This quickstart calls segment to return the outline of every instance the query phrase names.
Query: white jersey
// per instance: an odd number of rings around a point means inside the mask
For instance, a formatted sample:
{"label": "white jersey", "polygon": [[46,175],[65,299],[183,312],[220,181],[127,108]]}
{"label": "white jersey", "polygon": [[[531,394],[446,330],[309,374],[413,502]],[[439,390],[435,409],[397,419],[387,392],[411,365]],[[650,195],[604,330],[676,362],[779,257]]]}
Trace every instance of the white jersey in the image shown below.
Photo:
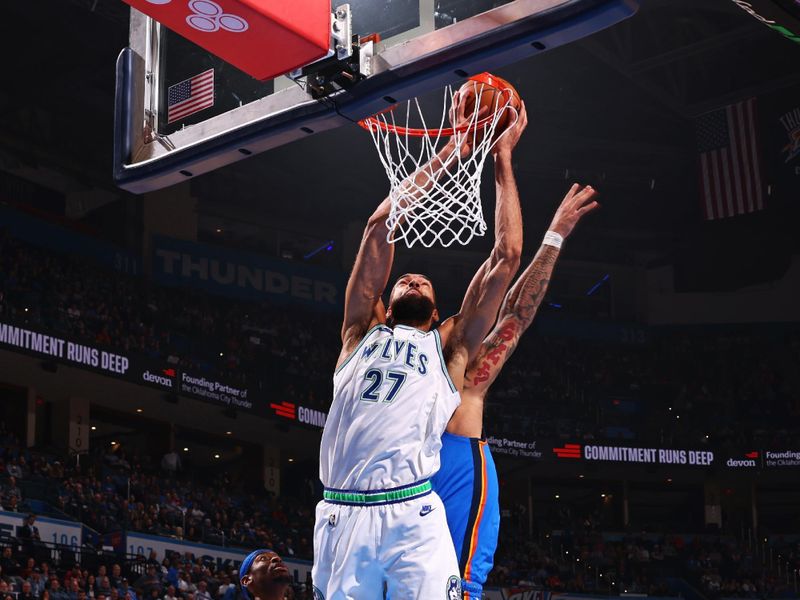
{"label": "white jersey", "polygon": [[335,373],[333,401],[322,436],[320,455],[320,479],[325,487],[343,490],[379,490],[407,485],[429,478],[438,471],[441,436],[451,416],[460,403],[460,397],[447,372],[438,331],[426,332],[398,324],[393,330],[385,325],[377,325],[366,334],[359,345]]}

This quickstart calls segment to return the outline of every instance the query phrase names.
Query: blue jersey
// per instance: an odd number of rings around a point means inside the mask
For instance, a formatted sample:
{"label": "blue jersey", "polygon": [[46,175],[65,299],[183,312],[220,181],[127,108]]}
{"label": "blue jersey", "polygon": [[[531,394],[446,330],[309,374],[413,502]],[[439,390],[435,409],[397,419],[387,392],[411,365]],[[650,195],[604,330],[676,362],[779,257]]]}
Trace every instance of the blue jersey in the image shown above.
{"label": "blue jersey", "polygon": [[441,437],[440,469],[432,479],[434,490],[441,498],[445,507],[448,526],[459,561],[465,599],[480,599],[483,586],[493,566],[493,559],[497,544],[500,520],[498,479],[495,465],[487,441],[455,435],[445,432]]}

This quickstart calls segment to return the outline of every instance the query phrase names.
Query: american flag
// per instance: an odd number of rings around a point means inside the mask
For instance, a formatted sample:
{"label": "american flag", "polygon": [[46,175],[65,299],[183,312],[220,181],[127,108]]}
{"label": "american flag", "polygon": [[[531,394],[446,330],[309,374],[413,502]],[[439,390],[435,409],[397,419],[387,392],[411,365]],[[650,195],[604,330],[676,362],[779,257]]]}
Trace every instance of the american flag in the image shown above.
{"label": "american flag", "polygon": [[167,122],[171,123],[214,105],[214,70],[210,69],[202,73],[173,85],[168,88],[168,109]]}
{"label": "american flag", "polygon": [[718,219],[753,212],[764,208],[764,186],[761,173],[756,122],[756,98],[752,98],[702,115],[696,119],[696,128],[699,157],[700,185],[702,209],[706,220]]}

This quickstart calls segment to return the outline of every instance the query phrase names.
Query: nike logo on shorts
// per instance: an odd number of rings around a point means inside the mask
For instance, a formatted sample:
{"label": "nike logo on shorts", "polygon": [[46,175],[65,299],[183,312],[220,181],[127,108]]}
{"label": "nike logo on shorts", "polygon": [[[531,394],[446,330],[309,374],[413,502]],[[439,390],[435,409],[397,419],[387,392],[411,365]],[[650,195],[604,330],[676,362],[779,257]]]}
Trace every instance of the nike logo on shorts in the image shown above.
{"label": "nike logo on shorts", "polygon": [[421,509],[420,510],[419,515],[423,517],[435,510],[435,507],[432,507],[432,505],[423,505]]}

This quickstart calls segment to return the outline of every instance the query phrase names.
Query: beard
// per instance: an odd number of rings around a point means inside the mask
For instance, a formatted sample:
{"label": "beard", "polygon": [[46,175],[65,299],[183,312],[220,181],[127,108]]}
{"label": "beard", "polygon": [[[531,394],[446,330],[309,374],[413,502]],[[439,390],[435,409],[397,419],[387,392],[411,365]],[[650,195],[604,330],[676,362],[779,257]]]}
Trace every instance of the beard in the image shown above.
{"label": "beard", "polygon": [[430,319],[435,308],[433,302],[427,297],[420,295],[405,295],[396,299],[391,305],[392,323],[411,323],[416,324],[427,323]]}

